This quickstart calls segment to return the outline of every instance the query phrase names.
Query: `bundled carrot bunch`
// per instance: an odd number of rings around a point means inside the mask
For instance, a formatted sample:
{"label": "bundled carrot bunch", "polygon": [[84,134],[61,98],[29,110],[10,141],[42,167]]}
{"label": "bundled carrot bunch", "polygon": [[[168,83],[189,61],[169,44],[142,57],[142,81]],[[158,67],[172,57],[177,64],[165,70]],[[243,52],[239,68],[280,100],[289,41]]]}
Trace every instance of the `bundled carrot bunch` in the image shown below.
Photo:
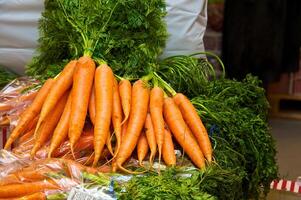
{"label": "bundled carrot bunch", "polygon": [[32,159],[39,150],[45,148],[45,144],[50,143],[46,148],[48,157],[57,156],[60,148],[67,142],[70,146],[70,152],[74,156],[75,149],[80,147],[81,139],[85,138],[82,134],[86,119],[89,118],[93,125],[93,145],[94,151],[90,158],[93,166],[97,166],[107,148],[111,155],[112,171],[120,170],[130,172],[122,166],[131,156],[137,145],[137,154],[140,165],[146,157],[150,148],[150,163],[152,164],[158,149],[159,163],[162,156],[165,163],[170,166],[176,164],[176,159],[172,135],[187,154],[193,163],[199,168],[205,168],[205,157],[210,163],[212,159],[212,147],[206,130],[194,107],[187,97],[180,93],[176,93],[159,75],[153,72],[137,80],[133,84],[128,80],[117,76],[116,80],[112,69],[102,61],[97,68],[94,61],[89,56],[83,56],[77,60],[70,61],[56,78],[47,80],[38,92],[33,102],[24,112],[5,145],[6,150],[19,138],[21,142],[30,137],[34,137],[30,153]]}

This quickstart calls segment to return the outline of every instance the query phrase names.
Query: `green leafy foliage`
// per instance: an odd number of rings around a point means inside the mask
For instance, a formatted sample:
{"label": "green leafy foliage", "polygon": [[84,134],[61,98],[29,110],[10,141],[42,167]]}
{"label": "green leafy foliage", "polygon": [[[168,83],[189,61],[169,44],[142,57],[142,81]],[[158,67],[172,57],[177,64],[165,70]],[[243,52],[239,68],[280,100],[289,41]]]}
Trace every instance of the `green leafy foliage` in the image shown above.
{"label": "green leafy foliage", "polygon": [[10,82],[11,81],[17,77],[17,75],[11,72],[0,66],[0,89]]}
{"label": "green leafy foliage", "polygon": [[[234,150],[242,155],[246,163],[238,165],[246,172],[243,182],[243,188],[245,197],[258,199],[262,192],[261,187],[262,185],[264,194],[268,192],[271,181],[277,177],[277,167],[275,159],[276,150],[274,141],[268,130],[267,119],[268,103],[265,96],[264,89],[259,86],[260,82],[256,77],[248,75],[245,80],[241,82],[227,79],[223,79],[210,81],[207,85],[203,86],[204,92],[201,96],[195,97],[192,101],[197,108],[209,131],[213,127],[218,127],[220,136],[230,143]],[[225,154],[226,157],[231,157],[231,154]],[[221,167],[226,163],[220,162]]]}
{"label": "green leafy foliage", "polygon": [[[61,69],[62,61],[77,58],[83,55],[92,55],[96,59],[102,59],[108,63],[114,70],[117,74],[130,77],[137,77],[145,73],[146,69],[151,68],[164,47],[167,35],[166,26],[163,20],[163,16],[165,16],[165,4],[163,0],[101,0],[97,1],[91,0],[45,0],[45,10],[40,21],[40,35],[38,53],[34,58],[27,68],[27,74],[37,76],[46,76],[54,74]],[[48,66],[57,66],[57,68]]]}

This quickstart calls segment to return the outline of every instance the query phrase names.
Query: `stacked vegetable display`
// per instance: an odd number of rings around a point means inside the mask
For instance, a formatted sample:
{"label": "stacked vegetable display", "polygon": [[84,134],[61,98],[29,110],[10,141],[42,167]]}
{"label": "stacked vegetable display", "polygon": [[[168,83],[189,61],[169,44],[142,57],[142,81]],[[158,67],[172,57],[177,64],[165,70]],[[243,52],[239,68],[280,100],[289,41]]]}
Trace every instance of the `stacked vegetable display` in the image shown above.
{"label": "stacked vegetable display", "polygon": [[[160,161],[162,155],[166,165],[176,165],[176,160],[171,133],[198,168],[205,168],[205,162],[204,155],[210,163],[212,159],[212,147],[206,130],[196,110],[188,98],[181,93],[177,93],[160,77],[154,72],[137,80],[133,84],[128,80],[119,77],[120,81],[118,84],[111,68],[106,63],[100,64],[95,70],[95,63],[91,58],[84,56],[79,59],[70,61],[59,75],[54,79],[48,79],[38,92],[32,104],[23,113],[16,127],[8,139],[4,149],[9,149],[12,143],[21,135],[28,131],[26,135],[34,137],[34,144],[31,150],[31,158],[50,140],[48,154],[50,158],[54,151],[65,141],[68,135],[72,154],[74,149],[81,137],[88,111],[90,119],[94,126],[94,157],[93,166],[96,166],[106,145],[113,157],[113,171],[120,169],[126,171],[122,166],[125,161],[130,158],[136,146],[139,163],[146,157],[149,147],[151,151],[150,162],[152,163],[158,149]],[[113,134],[116,142],[112,145]]]}
{"label": "stacked vegetable display", "polygon": [[[119,199],[257,199],[269,191],[270,182],[277,177],[277,168],[275,158],[275,145],[268,128],[267,121],[268,104],[261,83],[257,78],[249,76],[243,81],[226,79],[222,63],[218,58],[210,53],[201,53],[188,56],[182,55],[166,58],[162,60],[158,59],[164,46],[167,34],[163,18],[165,14],[165,3],[161,0],[97,1],[89,0],[47,0],[40,24],[40,36],[38,54],[29,65],[27,70],[29,74],[45,82],[34,102],[22,116],[7,146],[22,133],[13,152],[21,153],[22,157],[33,157],[43,159],[47,157],[61,157],[73,159],[80,163],[92,165],[112,163],[112,169],[133,173],[146,173],[135,176],[121,188],[115,187]],[[152,167],[155,155],[161,163],[161,157],[169,167],[158,174],[146,165],[140,170],[133,172],[138,167],[124,166],[125,160],[131,157],[137,158],[142,166],[148,155]],[[201,54],[218,59],[222,67],[220,76],[216,75],[214,68],[207,59],[197,58]],[[201,169],[191,169],[191,163],[186,161],[186,156],[177,159],[176,166],[173,148],[183,149],[193,163]],[[26,117],[31,117],[30,123],[26,125]],[[137,157],[133,151],[137,147]],[[118,91],[120,99],[118,104]],[[204,165],[206,157],[208,162]]]}

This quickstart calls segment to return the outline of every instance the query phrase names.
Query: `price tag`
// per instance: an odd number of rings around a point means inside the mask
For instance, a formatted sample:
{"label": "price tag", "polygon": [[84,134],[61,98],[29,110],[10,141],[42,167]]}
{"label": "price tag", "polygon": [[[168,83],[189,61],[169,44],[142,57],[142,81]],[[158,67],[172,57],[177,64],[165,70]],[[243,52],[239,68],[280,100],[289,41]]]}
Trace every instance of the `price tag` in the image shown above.
{"label": "price tag", "polygon": [[72,189],[69,194],[67,200],[102,200],[99,198],[97,198],[89,194],[85,191],[80,190],[76,188],[72,188]]}

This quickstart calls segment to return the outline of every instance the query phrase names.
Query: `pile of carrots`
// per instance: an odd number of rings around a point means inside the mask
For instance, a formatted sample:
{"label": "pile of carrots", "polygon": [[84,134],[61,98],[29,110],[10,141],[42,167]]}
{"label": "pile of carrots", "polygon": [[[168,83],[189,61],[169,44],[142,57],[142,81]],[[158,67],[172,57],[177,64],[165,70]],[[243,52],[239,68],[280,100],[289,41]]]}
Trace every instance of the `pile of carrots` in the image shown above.
{"label": "pile of carrots", "polygon": [[147,156],[150,150],[149,160],[151,165],[158,151],[159,163],[162,157],[166,165],[171,166],[176,165],[173,136],[197,168],[204,168],[206,160],[212,162],[212,147],[206,130],[196,110],[188,98],[179,92],[168,96],[165,91],[165,87],[159,84],[150,84],[150,80],[156,78],[147,76],[141,78],[132,83],[127,79],[115,76],[111,68],[105,63],[100,63],[98,67],[90,57],[84,56],[76,60],[70,61],[56,78],[47,80],[39,90],[31,105],[24,111],[5,145],[5,150],[9,148],[17,139],[26,135],[34,138],[33,146],[29,155],[33,158],[40,149],[48,142],[47,151],[48,157],[52,157],[54,153],[65,141],[69,139],[71,155],[73,154],[77,144],[81,139],[85,122],[88,118],[93,125],[93,143],[94,153],[90,156],[93,160],[92,166],[94,167],[98,165],[104,151],[108,149],[112,156],[112,171],[122,170],[131,173],[122,166],[132,155],[137,147],[137,155],[140,165]]}

